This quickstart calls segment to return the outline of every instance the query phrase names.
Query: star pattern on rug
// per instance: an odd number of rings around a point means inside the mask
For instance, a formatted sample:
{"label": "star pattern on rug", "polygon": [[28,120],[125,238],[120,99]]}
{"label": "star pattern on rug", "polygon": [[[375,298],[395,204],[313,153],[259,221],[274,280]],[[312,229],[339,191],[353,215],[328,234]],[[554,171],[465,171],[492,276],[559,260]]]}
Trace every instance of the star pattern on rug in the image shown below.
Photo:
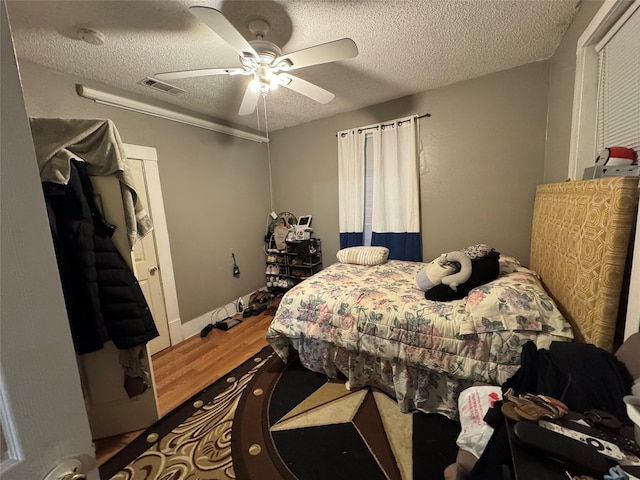
{"label": "star pattern on rug", "polygon": [[301,402],[270,427],[273,432],[347,423],[352,423],[381,469],[389,479],[403,480],[413,478],[413,454],[412,450],[413,432],[413,414],[402,414],[396,401],[385,394],[374,389],[366,388],[354,391],[347,390],[343,382],[329,381]]}

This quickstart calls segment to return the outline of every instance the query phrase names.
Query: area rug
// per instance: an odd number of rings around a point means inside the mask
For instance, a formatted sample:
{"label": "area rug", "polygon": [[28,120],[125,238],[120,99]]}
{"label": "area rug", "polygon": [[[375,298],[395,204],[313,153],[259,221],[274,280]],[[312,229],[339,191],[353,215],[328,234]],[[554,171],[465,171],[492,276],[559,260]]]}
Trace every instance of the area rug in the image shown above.
{"label": "area rug", "polygon": [[393,399],[376,389],[346,390],[344,379],[327,380],[326,376],[306,370],[297,360],[285,365],[269,346],[164,417],[100,467],[101,480],[205,480],[222,479],[290,480],[362,479],[371,480],[442,479],[444,468],[455,461],[457,450],[455,442],[460,430],[459,424],[440,415],[402,414]]}

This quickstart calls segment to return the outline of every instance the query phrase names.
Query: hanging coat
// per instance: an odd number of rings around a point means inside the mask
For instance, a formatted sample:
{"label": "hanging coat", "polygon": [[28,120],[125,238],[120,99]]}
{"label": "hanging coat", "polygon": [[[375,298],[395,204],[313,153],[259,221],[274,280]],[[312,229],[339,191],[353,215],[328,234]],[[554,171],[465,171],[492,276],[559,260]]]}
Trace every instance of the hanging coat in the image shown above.
{"label": "hanging coat", "polygon": [[111,237],[116,228],[104,219],[95,202],[92,185],[87,174],[85,163],[72,159],[69,180],[66,185],[43,181],[43,187],[69,321],[75,350],[79,355],[101,349],[106,341],[112,340],[118,349],[126,349],[144,344],[159,335],[146,300],[138,283],[130,268],[117,249]]}

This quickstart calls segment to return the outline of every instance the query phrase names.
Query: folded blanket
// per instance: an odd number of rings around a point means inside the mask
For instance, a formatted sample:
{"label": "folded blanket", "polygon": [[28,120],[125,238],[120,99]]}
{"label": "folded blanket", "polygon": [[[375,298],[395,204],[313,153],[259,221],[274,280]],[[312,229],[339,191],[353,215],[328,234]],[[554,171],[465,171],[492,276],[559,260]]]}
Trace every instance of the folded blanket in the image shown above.
{"label": "folded blanket", "polygon": [[151,231],[153,227],[149,216],[138,199],[132,176],[129,172],[125,152],[118,131],[111,120],[95,119],[31,118],[30,123],[40,174],[41,181],[67,185],[70,174],[70,160],[75,159],[86,162],[88,175],[105,176],[113,174],[120,181],[129,243],[132,249],[135,243]]}

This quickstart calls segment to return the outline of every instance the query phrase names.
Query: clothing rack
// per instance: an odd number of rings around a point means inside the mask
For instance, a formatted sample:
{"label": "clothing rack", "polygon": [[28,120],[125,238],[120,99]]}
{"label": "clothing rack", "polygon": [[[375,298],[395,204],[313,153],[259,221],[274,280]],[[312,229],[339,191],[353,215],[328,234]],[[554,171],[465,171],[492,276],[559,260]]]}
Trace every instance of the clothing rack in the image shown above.
{"label": "clothing rack", "polygon": [[[359,134],[367,130],[380,128],[383,129],[386,127],[394,127],[396,122],[386,124],[380,124],[380,125],[356,129]],[[431,117],[431,113],[427,113],[418,116],[414,116],[415,119],[418,119],[426,117]],[[402,121],[397,121],[399,127],[404,123],[410,120],[404,120]],[[342,138],[348,134],[343,132],[339,134]],[[356,132],[352,129],[352,133]],[[335,135],[338,137],[338,134]]]}

